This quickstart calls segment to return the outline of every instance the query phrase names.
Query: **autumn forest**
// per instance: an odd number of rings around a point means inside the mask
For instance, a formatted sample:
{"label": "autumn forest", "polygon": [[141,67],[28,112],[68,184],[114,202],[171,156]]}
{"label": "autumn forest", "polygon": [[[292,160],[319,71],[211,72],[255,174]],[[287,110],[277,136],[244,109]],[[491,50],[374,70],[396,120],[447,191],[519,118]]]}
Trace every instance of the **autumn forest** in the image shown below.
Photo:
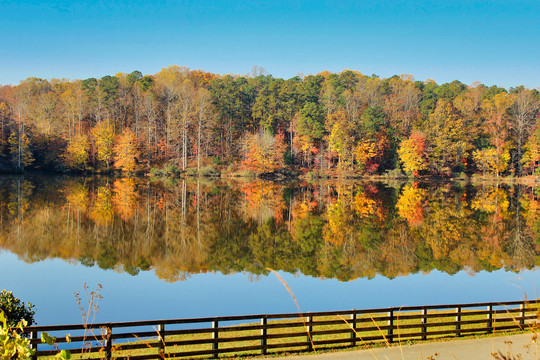
{"label": "autumn forest", "polygon": [[498,176],[524,176],[537,174],[540,164],[540,130],[538,123],[540,92],[520,86],[508,89],[475,83],[469,86],[457,81],[440,85],[430,80],[416,82],[410,74],[383,78],[347,70],[337,73],[324,72],[316,75],[298,76],[286,80],[266,75],[262,69],[254,68],[253,74],[244,76],[214,74],[170,65],[154,75],[144,75],[137,71],[81,80],[27,78],[18,85],[0,87],[0,172],[18,172],[35,169],[60,172],[108,173],[114,171],[133,173],[175,166],[180,173],[190,169],[201,174],[245,171],[260,173],[286,168],[304,171],[359,176],[380,174],[415,177]]}

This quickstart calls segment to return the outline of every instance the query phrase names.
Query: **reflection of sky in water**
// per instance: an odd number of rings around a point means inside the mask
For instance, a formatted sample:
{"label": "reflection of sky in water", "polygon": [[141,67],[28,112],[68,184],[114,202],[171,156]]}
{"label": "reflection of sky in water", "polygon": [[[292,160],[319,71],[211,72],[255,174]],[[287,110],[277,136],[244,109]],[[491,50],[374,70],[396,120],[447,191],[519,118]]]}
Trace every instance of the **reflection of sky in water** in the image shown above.
{"label": "reflection of sky in water", "polygon": [[[81,290],[85,281],[93,290],[98,282],[103,285],[103,297],[96,321],[122,321],[226,315],[290,312],[296,312],[296,306],[286,290],[275,275],[263,276],[254,281],[252,276],[244,273],[229,275],[211,273],[194,275],[184,281],[169,283],[159,280],[151,271],[141,272],[136,276],[66,263],[61,260],[48,260],[31,264],[18,260],[16,255],[3,251],[0,255],[1,288],[10,290],[23,300],[35,303],[37,310],[36,319],[40,325],[81,322],[74,296],[74,291]],[[393,306],[519,300],[525,298],[533,299],[539,296],[536,285],[540,281],[539,271],[528,270],[517,273],[500,270],[489,273],[484,271],[472,276],[462,271],[453,276],[436,271],[426,274],[415,274],[390,280],[380,275],[371,280],[364,278],[348,282],[340,282],[336,280],[322,280],[302,275],[281,274],[295,294],[302,311],[342,310]]]}

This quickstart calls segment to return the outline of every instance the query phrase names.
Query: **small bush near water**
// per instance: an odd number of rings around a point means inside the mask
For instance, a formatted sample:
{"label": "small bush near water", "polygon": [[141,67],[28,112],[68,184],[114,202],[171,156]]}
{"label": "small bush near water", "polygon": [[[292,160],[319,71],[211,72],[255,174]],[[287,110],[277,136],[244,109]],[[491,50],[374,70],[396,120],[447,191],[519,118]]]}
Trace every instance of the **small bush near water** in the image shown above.
{"label": "small bush near water", "polygon": [[[34,305],[29,302],[25,303],[18,298],[14,296],[12,292],[4,289],[0,294],[0,360],[11,360],[15,359],[22,360],[26,360],[31,358],[35,354],[36,350],[31,348],[30,339],[28,339],[28,334],[23,332],[26,327],[34,324]],[[68,360],[72,357],[69,350],[59,350],[56,341],[56,337],[52,337],[46,332],[41,332],[41,342],[54,347],[59,352],[50,358],[54,360]],[[69,333],[64,339],[68,344],[71,340]]]}
{"label": "small bush near water", "polygon": [[176,164],[167,164],[160,168],[152,168],[150,171],[150,175],[156,177],[177,177],[180,175],[181,171]]}
{"label": "small bush near water", "polygon": [[0,294],[0,310],[4,313],[7,320],[7,325],[10,327],[14,327],[23,320],[26,321],[27,325],[31,325],[34,324],[34,305],[29,302],[25,303],[20,300],[19,298],[15,297],[11,291],[2,290]]}
{"label": "small bush near water", "polygon": [[203,167],[200,169],[199,174],[200,176],[211,177],[216,177],[220,176],[220,172],[212,166],[208,165],[208,166]]}

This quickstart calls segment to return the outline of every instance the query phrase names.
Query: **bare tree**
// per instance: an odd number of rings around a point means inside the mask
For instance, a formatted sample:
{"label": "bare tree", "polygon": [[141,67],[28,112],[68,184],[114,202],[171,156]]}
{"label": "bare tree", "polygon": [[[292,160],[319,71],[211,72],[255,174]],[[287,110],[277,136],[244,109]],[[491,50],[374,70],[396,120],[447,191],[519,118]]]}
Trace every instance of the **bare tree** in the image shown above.
{"label": "bare tree", "polygon": [[523,149],[523,146],[536,123],[536,119],[535,118],[539,108],[538,100],[529,89],[522,89],[517,95],[512,110],[513,115],[512,118],[514,124],[513,129],[515,133],[517,145],[517,171],[518,175],[522,175],[522,165],[521,161]]}
{"label": "bare tree", "polygon": [[182,169],[185,170],[187,166],[188,148],[188,129],[190,125],[195,102],[195,89],[193,84],[190,79],[185,79],[182,84],[179,92],[178,101],[176,104],[176,109],[178,113],[180,140],[178,143],[179,154],[181,150],[182,162]]}
{"label": "bare tree", "polygon": [[157,143],[157,129],[156,120],[158,112],[158,104],[152,91],[149,90],[141,94],[141,101],[139,105],[146,121],[146,132],[145,136],[146,140],[146,146],[148,161],[149,165],[152,160],[152,139],[154,139],[154,143]]}
{"label": "bare tree", "polygon": [[202,142],[203,133],[206,132],[213,118],[215,113],[212,108],[212,101],[210,93],[207,89],[203,88],[199,88],[197,92],[196,107],[197,135],[197,168],[199,172],[201,164]]}

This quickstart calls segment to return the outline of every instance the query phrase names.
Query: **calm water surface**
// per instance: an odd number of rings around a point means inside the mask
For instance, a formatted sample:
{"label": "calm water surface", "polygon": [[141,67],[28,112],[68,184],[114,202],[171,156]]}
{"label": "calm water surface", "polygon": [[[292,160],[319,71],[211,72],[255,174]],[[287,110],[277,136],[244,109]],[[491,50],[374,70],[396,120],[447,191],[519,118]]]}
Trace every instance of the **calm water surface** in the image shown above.
{"label": "calm water surface", "polygon": [[413,183],[333,182],[280,184],[260,181],[182,181],[163,184],[145,179],[124,179],[27,176],[0,178],[0,255],[1,287],[36,305],[38,324],[71,323],[81,321],[74,295],[86,283],[94,290],[99,282],[104,287],[96,321],[118,321],[296,311],[296,306],[284,286],[270,270],[278,271],[294,292],[302,311],[337,310],[356,308],[537,298],[539,279],[537,267],[540,251],[540,189],[526,186],[509,186]]}

